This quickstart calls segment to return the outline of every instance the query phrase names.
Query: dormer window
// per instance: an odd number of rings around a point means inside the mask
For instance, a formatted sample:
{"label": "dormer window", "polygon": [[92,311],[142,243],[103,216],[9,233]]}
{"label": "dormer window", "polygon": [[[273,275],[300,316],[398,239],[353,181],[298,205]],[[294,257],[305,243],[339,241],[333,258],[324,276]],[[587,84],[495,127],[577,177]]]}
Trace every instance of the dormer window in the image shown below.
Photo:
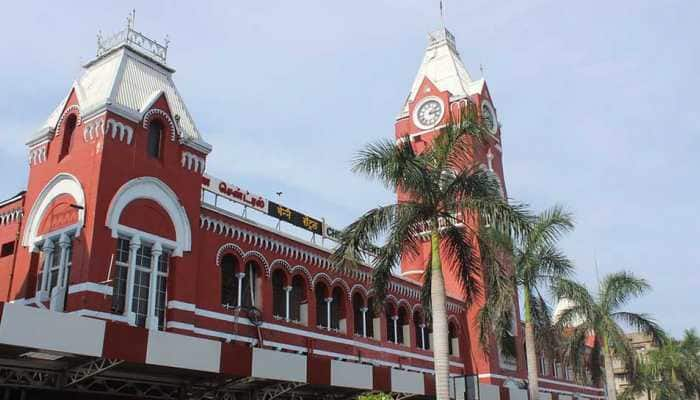
{"label": "dormer window", "polygon": [[73,134],[77,124],[77,118],[75,114],[68,117],[64,126],[63,139],[61,146],[61,151],[59,156],[59,160],[63,159],[70,151]]}
{"label": "dormer window", "polygon": [[147,148],[147,152],[149,157],[153,158],[160,159],[161,155],[161,148],[163,132],[163,127],[159,121],[153,121],[149,126]]}

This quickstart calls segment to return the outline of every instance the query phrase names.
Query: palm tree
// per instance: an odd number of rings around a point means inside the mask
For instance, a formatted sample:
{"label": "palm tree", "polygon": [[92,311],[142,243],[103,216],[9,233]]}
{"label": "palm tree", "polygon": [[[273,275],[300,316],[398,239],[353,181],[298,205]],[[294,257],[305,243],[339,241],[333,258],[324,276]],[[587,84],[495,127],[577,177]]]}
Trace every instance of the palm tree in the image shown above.
{"label": "palm tree", "polygon": [[550,353],[555,348],[558,341],[558,331],[553,328],[550,311],[544,298],[543,292],[571,273],[573,269],[572,263],[556,246],[558,239],[573,228],[572,216],[561,207],[556,206],[543,212],[536,217],[528,234],[517,241],[492,231],[489,242],[500,244],[495,248],[508,249],[508,257],[512,262],[512,268],[508,268],[508,262],[502,264],[507,267],[498,269],[493,268],[489,271],[502,271],[488,279],[489,301],[480,312],[479,319],[482,343],[488,340],[490,324],[495,328],[497,337],[503,337],[503,329],[511,323],[503,320],[511,320],[517,292],[522,293],[525,324],[525,334],[528,377],[528,387],[530,399],[539,399],[538,360],[538,351]]}
{"label": "palm tree", "polygon": [[475,108],[469,107],[441,130],[423,151],[417,152],[408,140],[381,140],[361,150],[353,163],[353,171],[379,181],[390,190],[402,193],[402,199],[394,203],[370,209],[338,235],[339,245],[334,255],[335,262],[342,267],[369,259],[373,269],[373,288],[379,304],[383,301],[392,271],[404,256],[417,256],[422,242],[430,240],[430,257],[424,273],[423,298],[428,300],[432,316],[437,398],[447,400],[449,364],[448,356],[448,331],[443,263],[452,266],[462,285],[467,299],[479,291],[479,277],[478,226],[487,224],[504,233],[519,235],[528,229],[530,219],[523,206],[510,204],[501,194],[500,184],[490,171],[482,170],[475,161],[475,149],[490,139],[490,135],[478,116]]}
{"label": "palm tree", "polygon": [[663,341],[661,347],[649,351],[638,359],[638,364],[632,377],[630,384],[622,393],[621,399],[630,400],[636,399],[639,395],[646,394],[647,400],[685,400],[696,399],[700,392],[700,339],[694,330],[687,330],[682,340],[667,339]]}
{"label": "palm tree", "polygon": [[[662,329],[647,315],[622,310],[623,306],[631,300],[644,294],[650,290],[650,285],[643,279],[636,277],[631,272],[618,272],[606,276],[600,283],[597,294],[592,294],[584,285],[568,280],[563,280],[556,285],[555,292],[559,299],[569,299],[571,305],[560,313],[557,324],[562,330],[569,329],[567,352],[570,363],[579,376],[585,372],[584,357],[581,357],[587,338],[594,336],[597,349],[590,354],[600,354],[603,360],[608,399],[616,400],[617,396],[615,386],[613,366],[613,359],[617,358],[634,369],[635,353],[621,325],[627,325],[650,336],[658,344],[664,336]],[[600,363],[591,359],[587,367],[600,368]],[[598,375],[600,371],[592,371],[592,373]]]}

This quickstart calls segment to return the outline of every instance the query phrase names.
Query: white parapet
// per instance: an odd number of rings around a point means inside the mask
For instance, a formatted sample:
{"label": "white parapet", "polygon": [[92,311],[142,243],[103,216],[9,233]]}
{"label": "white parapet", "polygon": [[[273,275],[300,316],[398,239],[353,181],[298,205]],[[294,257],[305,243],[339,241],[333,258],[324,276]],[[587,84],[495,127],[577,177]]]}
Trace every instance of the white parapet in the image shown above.
{"label": "white parapet", "polygon": [[4,304],[2,319],[0,323],[0,343],[4,344],[79,355],[98,357],[102,356],[105,331],[105,322],[95,319],[82,317],[16,304]]}

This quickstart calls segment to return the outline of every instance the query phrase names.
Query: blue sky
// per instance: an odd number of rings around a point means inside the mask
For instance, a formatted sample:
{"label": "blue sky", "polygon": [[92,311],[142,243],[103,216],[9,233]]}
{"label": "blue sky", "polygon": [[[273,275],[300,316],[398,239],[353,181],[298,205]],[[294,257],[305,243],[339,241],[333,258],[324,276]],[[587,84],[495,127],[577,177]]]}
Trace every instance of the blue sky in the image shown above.
{"label": "blue sky", "polygon": [[[136,28],[155,39],[170,35],[169,63],[177,69],[175,80],[204,138],[215,146],[208,163],[208,172],[269,196],[281,190],[286,204],[342,226],[368,208],[391,200],[392,195],[377,185],[349,173],[349,162],[355,151],[370,140],[393,136],[393,123],[418,68],[427,41],[426,34],[439,26],[438,0],[296,1],[244,2],[72,2],[55,7],[52,2],[10,2],[2,8],[6,17],[0,27],[0,94],[0,197],[7,198],[25,186],[27,173],[25,140],[64,96],[84,63],[94,55],[96,33],[120,30],[131,7],[137,8]],[[700,89],[699,1],[464,1],[446,0],[446,26],[455,34],[460,52],[473,77],[478,78],[482,64],[503,128],[504,164],[509,195],[539,210],[555,203],[564,204],[576,214],[577,230],[563,241],[563,247],[577,264],[579,278],[592,286],[596,281],[596,259],[600,275],[625,268],[652,281],[653,293],[631,305],[632,309],[651,313],[676,336],[686,327],[700,327],[700,263],[696,252],[700,229],[697,180],[700,125],[697,96]]]}

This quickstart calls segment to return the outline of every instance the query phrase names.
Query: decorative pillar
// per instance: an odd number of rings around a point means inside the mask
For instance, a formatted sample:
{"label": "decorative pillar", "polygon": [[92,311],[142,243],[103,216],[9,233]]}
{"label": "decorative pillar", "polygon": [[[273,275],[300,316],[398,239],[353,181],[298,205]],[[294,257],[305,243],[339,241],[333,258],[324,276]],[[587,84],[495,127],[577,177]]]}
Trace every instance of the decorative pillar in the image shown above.
{"label": "decorative pillar", "polygon": [[285,291],[285,321],[288,322],[290,321],[290,300],[292,288],[292,286],[287,286],[282,289]]}
{"label": "decorative pillar", "polygon": [[395,315],[391,317],[392,322],[393,321],[394,341],[395,344],[398,344],[398,315]]}
{"label": "decorative pillar", "polygon": [[44,253],[43,267],[42,274],[42,280],[40,284],[39,291],[37,295],[39,301],[48,301],[48,288],[50,280],[49,279],[50,271],[53,259],[54,245],[51,240],[46,239],[43,244],[42,249],[43,254]]}
{"label": "decorative pillar", "polygon": [[423,350],[426,350],[426,340],[425,331],[426,325],[424,324],[420,324],[419,327],[420,327],[421,339],[421,346]]}
{"label": "decorative pillar", "polygon": [[360,308],[360,309],[362,316],[362,336],[366,338],[367,336],[367,322],[366,315],[368,311],[368,309],[369,308],[365,307]]}
{"label": "decorative pillar", "polygon": [[59,255],[59,265],[57,273],[57,280],[56,287],[50,292],[50,310],[61,312],[64,311],[66,290],[67,285],[66,283],[68,263],[68,253],[71,242],[70,238],[67,234],[62,233],[59,238],[58,244],[60,249]]}
{"label": "decorative pillar", "polygon": [[333,299],[333,297],[327,297],[329,298],[325,298],[327,315],[327,330],[331,330],[331,307]]}
{"label": "decorative pillar", "polygon": [[237,302],[236,304],[237,308],[243,307],[242,306],[242,297],[243,289],[242,284],[243,286],[243,280],[245,276],[245,272],[240,272],[235,275],[238,280],[238,282],[237,289],[238,287],[237,296]]}
{"label": "decorative pillar", "polygon": [[59,276],[57,282],[57,286],[62,287],[67,287],[68,269],[68,254],[71,244],[71,238],[66,234],[64,233],[60,235],[58,245],[59,243],[60,253]]}
{"label": "decorative pillar", "polygon": [[135,236],[131,238],[129,246],[129,265],[127,273],[127,286],[125,304],[125,311],[129,324],[135,325],[135,315],[132,310],[134,286],[135,282],[136,256],[141,246],[141,241],[139,236]]}
{"label": "decorative pillar", "polygon": [[154,245],[151,250],[151,268],[149,290],[147,320],[146,325],[147,329],[156,330],[158,329],[158,318],[156,314],[157,291],[158,279],[158,264],[163,251],[161,244],[157,242]]}

